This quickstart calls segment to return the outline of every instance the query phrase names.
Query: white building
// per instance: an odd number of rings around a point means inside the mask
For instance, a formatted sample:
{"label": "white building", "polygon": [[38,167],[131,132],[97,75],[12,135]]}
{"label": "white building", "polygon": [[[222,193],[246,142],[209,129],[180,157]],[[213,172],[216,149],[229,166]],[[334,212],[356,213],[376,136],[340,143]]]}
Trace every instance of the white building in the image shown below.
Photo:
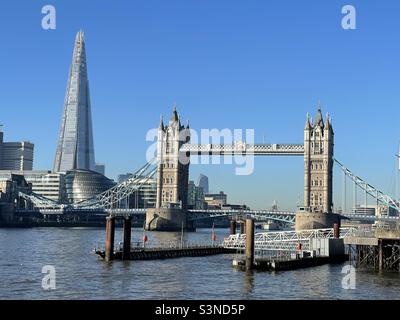
{"label": "white building", "polygon": [[19,142],[3,142],[3,133],[0,129],[0,170],[33,170],[33,162],[34,144],[25,141]]}
{"label": "white building", "polygon": [[11,174],[23,175],[28,183],[32,183],[32,192],[58,202],[64,202],[66,197],[65,186],[65,174],[61,173],[53,173],[50,171],[29,171],[7,170],[0,170],[0,178],[3,176],[8,176]]}
{"label": "white building", "polygon": [[362,205],[358,205],[352,209],[352,213],[355,214],[361,214],[369,216],[386,217],[392,216],[396,216],[396,210],[384,204],[379,204],[377,205],[366,205],[368,206]]}

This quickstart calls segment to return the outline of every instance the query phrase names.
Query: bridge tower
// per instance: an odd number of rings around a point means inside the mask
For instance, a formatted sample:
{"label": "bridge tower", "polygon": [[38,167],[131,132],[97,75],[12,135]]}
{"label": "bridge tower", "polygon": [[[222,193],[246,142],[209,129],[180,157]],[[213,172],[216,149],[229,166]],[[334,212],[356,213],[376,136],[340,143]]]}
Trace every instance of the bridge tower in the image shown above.
{"label": "bridge tower", "polygon": [[319,212],[330,213],[332,210],[332,182],[333,160],[333,153],[334,135],[330,118],[328,117],[324,123],[320,107],[316,114],[315,124],[312,124],[308,114],[304,131],[304,205],[310,212]]}
{"label": "bridge tower", "polygon": [[181,206],[185,211],[187,206],[188,181],[189,165],[189,158],[184,154],[180,154],[179,150],[183,144],[189,142],[190,138],[189,130],[189,126],[182,126],[175,106],[168,126],[164,126],[162,117],[161,117],[158,133],[157,156],[158,163],[157,178],[157,197],[156,206],[157,208],[169,206],[170,204]]}
{"label": "bridge tower", "polygon": [[333,163],[334,135],[331,118],[328,115],[325,122],[324,122],[320,106],[318,108],[314,124],[308,113],[304,130],[304,208],[297,213],[296,218],[296,229],[311,229],[329,227],[338,222],[338,215],[332,213],[333,205],[332,197],[333,189]]}
{"label": "bridge tower", "polygon": [[188,190],[189,168],[189,156],[185,153],[181,153],[180,149],[183,144],[190,141],[190,130],[189,125],[185,126],[181,125],[180,118],[175,106],[168,124],[164,125],[163,119],[161,118],[158,130],[157,143],[157,190],[156,209],[147,209],[146,216],[146,228],[149,230],[163,230],[168,231],[177,230],[181,230],[182,226],[187,229],[186,215]]}

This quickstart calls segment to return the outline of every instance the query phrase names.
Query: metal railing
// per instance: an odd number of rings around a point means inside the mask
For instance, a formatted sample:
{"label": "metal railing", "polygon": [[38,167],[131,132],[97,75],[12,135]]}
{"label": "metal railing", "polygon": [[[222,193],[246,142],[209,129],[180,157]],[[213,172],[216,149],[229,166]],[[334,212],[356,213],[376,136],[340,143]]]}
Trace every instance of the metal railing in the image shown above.
{"label": "metal railing", "polygon": [[349,235],[349,236],[365,238],[375,238],[376,236],[375,232],[379,230],[388,231],[396,231],[400,230],[400,228],[398,225],[378,224],[373,224],[375,225],[365,226],[359,226],[358,228],[354,228],[352,232]]}
{"label": "metal railing", "polygon": [[[165,250],[172,249],[170,250],[179,249],[184,249],[205,248],[209,248],[213,247],[218,248],[223,248],[223,243],[220,241],[176,241],[168,241],[160,243],[154,244],[147,244],[142,241],[138,241],[136,242],[131,242],[131,250]],[[118,252],[123,250],[123,242],[119,242],[114,245],[114,252]],[[104,251],[104,243],[97,243],[95,247],[94,246],[94,251]]]}
{"label": "metal railing", "polygon": [[[327,239],[335,237],[332,227],[327,229],[321,229],[297,231],[288,231],[270,232],[256,233],[254,242],[255,251],[259,250],[276,251],[288,251],[295,252],[301,243],[301,250],[311,250],[311,239]],[[236,234],[224,239],[223,246],[230,249],[245,250],[246,234]],[[348,237],[353,233],[355,228],[340,228],[340,238]]]}
{"label": "metal railing", "polygon": [[273,220],[291,224],[295,222],[296,212],[286,211],[260,210],[223,209],[215,210],[202,210],[198,209],[194,210],[193,209],[188,211],[188,216],[189,220],[194,221],[203,219],[223,217],[236,216],[251,217],[257,221],[262,221]]}
{"label": "metal railing", "polygon": [[242,142],[244,143],[224,144],[185,144],[180,148],[180,152],[188,152],[192,155],[200,155],[204,154],[213,155],[231,155],[235,154],[256,155],[265,155],[269,156],[276,155],[291,155],[300,156],[304,155],[304,144],[250,144]]}

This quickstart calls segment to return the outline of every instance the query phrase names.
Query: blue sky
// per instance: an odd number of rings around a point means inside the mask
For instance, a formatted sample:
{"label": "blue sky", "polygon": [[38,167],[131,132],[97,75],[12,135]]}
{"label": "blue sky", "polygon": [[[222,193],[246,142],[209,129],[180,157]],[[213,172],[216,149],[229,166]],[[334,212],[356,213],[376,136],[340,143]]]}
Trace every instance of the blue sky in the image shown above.
{"label": "blue sky", "polygon": [[[393,0],[350,1],[292,0],[266,1],[188,0],[104,1],[30,1],[14,0],[0,3],[0,32],[2,43],[0,54],[0,84],[1,122],[4,126],[6,140],[29,140],[35,143],[35,169],[52,169],[66,84],[75,34],[80,29],[85,30],[92,105],[96,160],[105,163],[107,175],[113,178],[118,174],[132,171],[144,163],[147,145],[145,135],[149,129],[158,126],[160,113],[169,118],[174,102],[183,119],[190,118],[191,128],[254,128],[258,143],[265,137],[268,143],[302,143],[306,112],[314,113],[320,99],[324,113],[331,113],[335,132],[335,156],[358,175],[388,193],[394,193],[395,155],[399,140],[400,64],[399,18],[400,2]],[[227,191],[230,202],[247,203],[254,207],[268,207],[275,198],[282,208],[292,208],[302,196],[303,172],[302,158],[256,158],[254,175],[235,177],[235,166],[191,166],[191,177],[196,180],[199,173],[209,175],[211,191]],[[357,11],[357,30],[342,30],[341,25],[341,8],[348,3],[354,5]],[[57,12],[57,29],[45,31],[41,27],[41,8],[47,4],[55,5]],[[340,194],[341,176],[336,167],[335,174],[336,195]]]}

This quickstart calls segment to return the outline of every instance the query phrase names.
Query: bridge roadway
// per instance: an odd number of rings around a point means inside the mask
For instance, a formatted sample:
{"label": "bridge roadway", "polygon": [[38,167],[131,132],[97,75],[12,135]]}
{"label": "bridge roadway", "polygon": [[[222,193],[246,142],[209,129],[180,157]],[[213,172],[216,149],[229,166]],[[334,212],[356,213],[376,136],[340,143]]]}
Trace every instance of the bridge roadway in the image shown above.
{"label": "bridge roadway", "polygon": [[[296,213],[291,211],[258,210],[195,210],[188,210],[189,220],[194,221],[211,218],[235,216],[250,216],[259,222],[270,220],[278,221],[291,224],[295,223],[295,217]],[[17,214],[39,213],[45,215],[83,214],[91,213],[95,215],[105,216],[110,215],[117,216],[138,215],[145,215],[147,209],[103,209],[93,208],[79,209],[65,208],[63,209],[47,209],[25,210],[16,210]],[[372,222],[376,221],[395,222],[400,222],[400,217],[396,216],[382,217],[378,217],[371,215],[367,215],[346,213],[341,215],[343,218],[351,220],[356,220]]]}
{"label": "bridge roadway", "polygon": [[[106,214],[124,215],[131,214],[144,214],[145,209],[106,209],[116,207],[120,201],[127,198],[131,194],[139,190],[150,178],[156,174],[157,170],[152,164],[153,161],[150,161],[143,166],[130,178],[91,199],[72,205],[63,205],[35,193],[27,194],[19,192],[20,197],[31,202],[41,213],[48,214],[57,214],[87,212]],[[225,155],[230,154],[235,155],[239,154],[244,155],[290,155],[299,156],[304,154],[304,146],[300,144],[248,144],[241,142],[229,145],[211,144],[185,144],[181,147],[181,151],[189,153],[193,155],[201,155],[205,154],[214,155]],[[191,220],[197,220],[212,217],[242,214],[249,214],[258,219],[264,219],[267,214],[271,220],[275,220],[293,223],[295,212],[278,212],[266,210],[251,210],[245,211],[223,210],[190,210]],[[385,204],[399,212],[400,212],[400,205],[398,201],[385,194],[354,174],[337,160],[333,159],[339,166],[346,176],[351,178],[352,181],[369,195],[377,200],[377,202]],[[347,214],[343,216],[353,219],[361,219],[365,221],[386,220],[398,220],[398,217],[389,217],[377,218],[374,216],[367,216]]]}
{"label": "bridge roadway", "polygon": [[180,151],[189,153],[191,155],[239,155],[270,156],[274,155],[285,156],[304,156],[304,144],[249,144],[241,142],[238,142],[234,144],[185,144],[181,147]]}

